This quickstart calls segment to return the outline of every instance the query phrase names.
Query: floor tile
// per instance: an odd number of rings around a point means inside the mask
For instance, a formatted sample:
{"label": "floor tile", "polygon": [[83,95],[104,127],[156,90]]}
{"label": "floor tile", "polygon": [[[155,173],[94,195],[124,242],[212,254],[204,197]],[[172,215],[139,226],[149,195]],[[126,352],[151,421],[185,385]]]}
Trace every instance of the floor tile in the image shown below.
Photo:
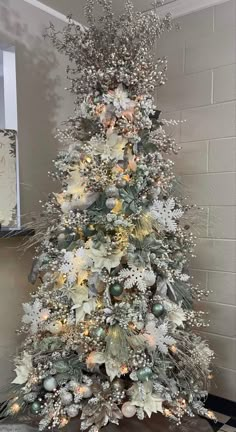
{"label": "floor tile", "polygon": [[225,432],[236,432],[236,428],[231,426],[225,425],[224,425],[221,430]]}
{"label": "floor tile", "polygon": [[230,420],[226,422],[227,424],[228,425],[234,427],[236,430],[236,418],[231,418]]}
{"label": "floor tile", "polygon": [[224,426],[224,424],[220,422],[215,422],[213,421],[208,419],[208,421],[212,428],[212,431],[217,432]]}
{"label": "floor tile", "polygon": [[218,421],[219,422],[224,424],[228,422],[231,418],[231,417],[221,413],[214,411],[215,414]]}

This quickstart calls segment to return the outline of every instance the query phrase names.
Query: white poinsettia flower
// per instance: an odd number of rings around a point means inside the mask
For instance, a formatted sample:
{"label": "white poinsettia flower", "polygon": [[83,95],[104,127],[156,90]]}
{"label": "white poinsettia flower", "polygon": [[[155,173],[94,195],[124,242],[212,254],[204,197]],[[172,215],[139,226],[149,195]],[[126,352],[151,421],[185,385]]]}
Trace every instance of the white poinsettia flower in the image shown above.
{"label": "white poinsettia flower", "polygon": [[24,316],[23,314],[22,321],[25,324],[31,325],[30,326],[31,333],[36,334],[40,325],[44,323],[49,318],[50,314],[50,310],[46,308],[43,307],[42,303],[39,299],[35,299],[34,303],[27,303],[23,304]]}
{"label": "white poinsettia flower", "polygon": [[77,285],[79,286],[74,286],[70,291],[70,296],[73,301],[74,305],[72,309],[76,311],[76,323],[80,322],[80,321],[84,320],[85,316],[90,314],[95,310],[96,306],[96,297],[89,298],[88,287],[84,285],[85,286],[83,286]]}
{"label": "white poinsettia flower", "polygon": [[23,354],[22,358],[18,358],[16,361],[16,366],[15,371],[17,376],[16,377],[12,382],[12,383],[21,385],[26,383],[28,380],[29,376],[31,373],[33,368],[32,361],[32,356],[26,352],[23,352]]}
{"label": "white poinsettia flower", "polygon": [[168,302],[164,301],[164,306],[167,313],[167,320],[173,323],[175,326],[180,327],[184,327],[184,323],[186,320],[186,314],[185,312],[180,305],[170,302]]}
{"label": "white poinsettia flower", "polygon": [[150,418],[153,413],[161,412],[162,414],[163,410],[163,403],[164,401],[160,394],[154,393],[153,392],[152,383],[150,382],[146,382],[141,386],[137,383],[136,383],[129,389],[129,393],[131,396],[131,402],[134,406],[143,408],[144,412],[145,411],[149,418]]}
{"label": "white poinsettia flower", "polygon": [[120,112],[128,110],[134,107],[135,105],[134,101],[132,101],[129,97],[127,92],[122,84],[121,84],[114,90],[109,92],[108,95],[105,95],[104,98],[105,103],[112,103],[118,112]]}
{"label": "white poinsettia flower", "polygon": [[122,135],[118,135],[118,134],[114,132],[114,133],[107,134],[107,139],[105,140],[99,140],[99,138],[95,138],[91,139],[90,144],[92,144],[93,148],[93,153],[96,155],[100,155],[103,160],[110,159],[123,160],[124,156],[124,151],[125,147],[128,142]]}
{"label": "white poinsettia flower", "polygon": [[66,191],[59,194],[54,194],[58,203],[61,207],[63,213],[67,213],[71,210],[76,209],[83,210],[89,207],[95,202],[99,195],[97,192],[89,191],[86,190],[86,181],[84,177],[80,175],[79,170],[75,170],[71,172],[70,176],[67,181],[67,186]]}
{"label": "white poinsettia flower", "polygon": [[156,199],[150,209],[150,212],[153,218],[157,220],[166,230],[172,232],[170,231],[175,232],[177,228],[177,225],[176,220],[180,218],[184,213],[183,210],[179,209],[175,209],[175,201],[173,198],[169,198],[167,201],[163,201]]}
{"label": "white poinsettia flower", "polygon": [[109,251],[107,249],[107,245],[100,245],[97,249],[95,246],[93,242],[88,240],[87,245],[88,247],[87,252],[88,256],[92,259],[93,263],[93,266],[92,271],[98,271],[104,268],[105,268],[110,272],[112,268],[113,268],[117,267],[120,263],[121,259],[123,255],[123,251],[116,249]]}
{"label": "white poinsettia flower", "polygon": [[82,247],[78,249],[73,251],[66,251],[64,255],[62,264],[59,269],[61,273],[65,274],[69,283],[70,284],[74,284],[78,277],[79,273],[85,270],[91,265],[91,261],[87,253],[87,250]]}
{"label": "white poinsettia flower", "polygon": [[81,176],[80,172],[79,170],[75,170],[70,173],[70,176],[68,180],[67,193],[73,196],[74,199],[79,198],[85,194],[85,186],[86,188],[85,178]]}

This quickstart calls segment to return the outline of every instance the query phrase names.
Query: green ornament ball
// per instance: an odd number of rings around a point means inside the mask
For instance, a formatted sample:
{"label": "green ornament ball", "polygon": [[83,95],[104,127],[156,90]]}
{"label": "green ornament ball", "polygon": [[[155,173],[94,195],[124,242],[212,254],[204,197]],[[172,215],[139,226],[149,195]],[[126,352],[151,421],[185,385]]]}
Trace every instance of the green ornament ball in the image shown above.
{"label": "green ornament ball", "polygon": [[95,329],[94,329],[92,333],[95,338],[103,339],[104,338],[106,333],[105,332],[104,328],[103,327],[99,327]]}
{"label": "green ornament ball", "polygon": [[119,297],[123,292],[124,289],[123,288],[120,284],[117,283],[113,285],[110,288],[110,294],[115,297]]}
{"label": "green ornament ball", "polygon": [[137,371],[137,376],[139,380],[139,381],[144,382],[150,380],[152,376],[152,372],[151,368],[147,367],[142,368]]}
{"label": "green ornament ball", "polygon": [[30,409],[31,409],[32,414],[35,414],[36,415],[40,413],[41,409],[41,405],[39,401],[34,401],[36,402],[33,402]]}
{"label": "green ornament ball", "polygon": [[152,308],[152,312],[156,318],[159,318],[164,312],[164,307],[163,305],[159,303],[154,303],[156,304],[153,304]]}

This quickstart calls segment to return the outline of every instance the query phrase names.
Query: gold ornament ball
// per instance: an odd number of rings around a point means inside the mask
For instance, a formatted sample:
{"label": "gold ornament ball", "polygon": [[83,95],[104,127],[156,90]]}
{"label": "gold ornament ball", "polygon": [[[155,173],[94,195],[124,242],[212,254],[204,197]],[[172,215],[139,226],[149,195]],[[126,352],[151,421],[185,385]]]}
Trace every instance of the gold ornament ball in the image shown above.
{"label": "gold ornament ball", "polygon": [[48,330],[51,334],[56,335],[60,333],[62,331],[63,325],[61,322],[62,321],[53,321],[55,322],[51,322],[47,327]]}

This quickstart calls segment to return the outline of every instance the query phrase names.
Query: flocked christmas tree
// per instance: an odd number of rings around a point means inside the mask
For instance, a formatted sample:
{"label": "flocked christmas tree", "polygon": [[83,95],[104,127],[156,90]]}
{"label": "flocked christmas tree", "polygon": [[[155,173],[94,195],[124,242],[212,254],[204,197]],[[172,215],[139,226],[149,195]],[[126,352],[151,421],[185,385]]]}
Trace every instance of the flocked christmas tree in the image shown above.
{"label": "flocked christmas tree", "polygon": [[194,239],[187,224],[189,207],[175,196],[175,180],[172,163],[167,154],[176,153],[175,141],[167,135],[165,126],[169,123],[161,119],[153,98],[155,86],[164,85],[166,78],[166,59],[158,59],[155,64],[152,48],[162,33],[171,28],[170,16],[160,19],[155,10],[150,14],[135,13],[129,0],[121,17],[113,17],[111,0],[96,0],[103,9],[103,16],[96,21],[93,14],[94,0],[88,0],[86,8],[88,27],[83,29],[71,20],[62,32],[57,32],[52,24],[47,33],[57,50],[69,57],[68,75],[71,85],[69,90],[76,96],[75,112],[58,136],[65,146],[55,162],[56,169],[54,176],[62,182],[62,191],[51,195],[43,210],[44,237],[38,249],[31,279],[41,281],[29,304],[24,304],[23,330],[27,335],[20,355],[16,360],[16,376],[5,412],[9,415],[24,411],[38,417],[40,429],[65,426],[72,417],[81,419],[81,430],[97,431],[109,422],[118,424],[122,416],[143,418],[159,412],[178,423],[185,414],[192,415],[196,413],[212,416],[203,406],[202,400],[207,396],[208,381],[211,377],[210,362],[213,355],[206,343],[193,333],[193,327],[204,325],[202,313],[193,310],[193,302],[201,297],[202,291],[193,286],[187,272],[187,265],[194,248]]}

